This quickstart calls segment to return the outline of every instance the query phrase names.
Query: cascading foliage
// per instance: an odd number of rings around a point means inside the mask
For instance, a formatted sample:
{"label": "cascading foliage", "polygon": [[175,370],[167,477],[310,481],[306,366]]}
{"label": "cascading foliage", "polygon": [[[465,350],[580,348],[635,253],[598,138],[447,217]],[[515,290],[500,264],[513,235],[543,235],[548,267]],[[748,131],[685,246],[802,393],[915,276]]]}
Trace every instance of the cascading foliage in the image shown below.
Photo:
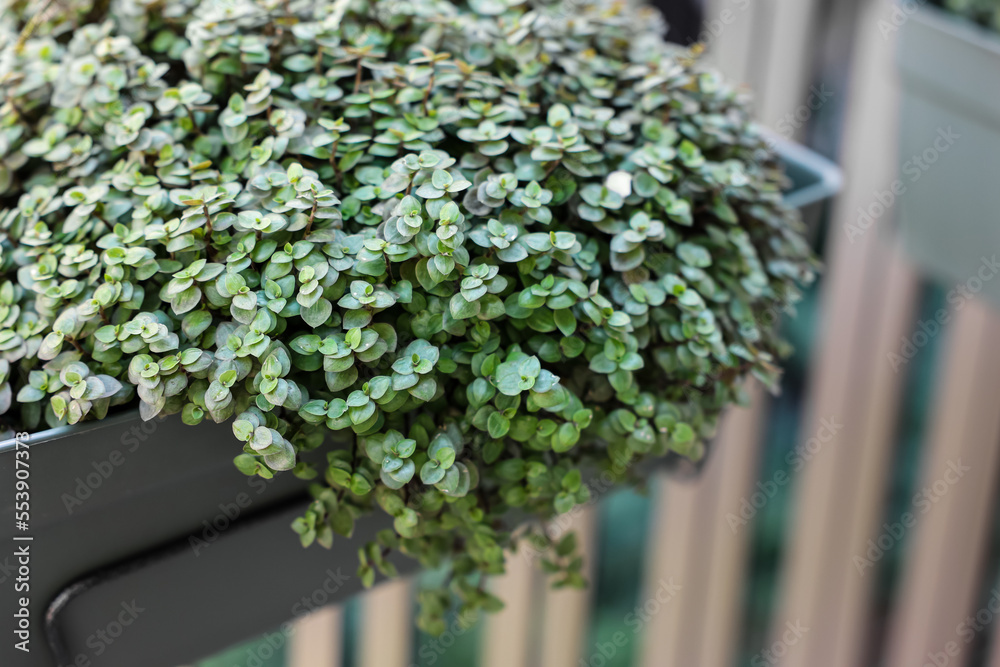
{"label": "cascading foliage", "polygon": [[[440,0],[114,0],[0,1],[0,279],[0,408],[6,429],[34,429],[103,417],[116,406],[139,405],[143,418],[180,413],[186,423],[232,420],[237,468],[251,476],[286,470],[315,481],[315,501],[294,527],[306,545],[350,534],[355,518],[379,505],[395,525],[361,551],[360,577],[370,584],[377,570],[393,573],[385,554],[396,548],[430,566],[450,562],[450,586],[467,608],[494,608],[499,602],[482,587],[485,576],[503,571],[503,551],[515,542],[507,516],[551,517],[589,499],[581,471],[613,467],[618,475],[635,461],[672,452],[698,459],[722,409],[741,398],[740,382],[752,374],[773,385],[782,344],[771,330],[775,312],[788,308],[814,267],[796,215],[781,205],[782,170],[751,121],[744,95],[661,38],[663,23],[652,13],[600,1]],[[552,544],[541,530],[530,538],[553,553],[544,563],[564,586],[582,582],[571,536]],[[444,590],[424,591],[423,627],[439,632],[450,599]]]}

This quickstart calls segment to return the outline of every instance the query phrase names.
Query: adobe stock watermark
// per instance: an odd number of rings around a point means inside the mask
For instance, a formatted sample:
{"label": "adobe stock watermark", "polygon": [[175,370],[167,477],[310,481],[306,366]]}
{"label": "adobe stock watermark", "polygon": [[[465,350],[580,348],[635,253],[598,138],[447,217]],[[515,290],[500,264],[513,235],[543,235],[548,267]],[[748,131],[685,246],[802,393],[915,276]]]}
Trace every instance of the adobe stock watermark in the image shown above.
{"label": "adobe stock watermark", "polygon": [[918,517],[926,514],[941,501],[951,488],[958,483],[971,468],[965,465],[959,460],[949,461],[943,475],[930,484],[925,486],[913,496],[911,503],[915,511],[905,511],[895,522],[883,524],[881,533],[877,537],[868,540],[867,549],[864,555],[855,555],[852,560],[860,575],[862,576],[904,539],[908,531],[916,525]]}
{"label": "adobe stock watermark", "polygon": [[912,16],[923,6],[927,4],[927,0],[897,0],[893,5],[892,11],[890,15],[887,19],[880,19],[877,23],[878,29],[884,40],[888,40],[890,36],[899,31]]}
{"label": "adobe stock watermark", "polygon": [[972,616],[968,616],[956,625],[955,632],[957,640],[948,641],[939,652],[927,652],[927,661],[923,663],[922,667],[948,667],[961,652],[964,646],[972,642],[977,634],[993,626],[994,620],[1000,612],[1000,589],[994,588],[987,603]]}
{"label": "adobe stock watermark", "polygon": [[112,450],[102,460],[90,462],[93,469],[75,479],[75,486],[71,492],[65,492],[60,496],[68,515],[71,515],[89,499],[126,461],[127,456],[133,453],[155,433],[159,425],[166,417],[162,415],[156,418],[133,425],[121,435],[119,442],[121,448]]}
{"label": "adobe stock watermark", "polygon": [[899,348],[887,354],[888,361],[893,370],[898,373],[900,368],[915,358],[920,350],[927,346],[951,319],[955,313],[959,311],[980,292],[984,289],[985,285],[1000,273],[1000,262],[995,254],[988,258],[982,257],[980,266],[975,275],[951,289],[946,296],[946,300],[953,310],[942,308],[936,311],[933,317],[927,320],[920,320],[917,324],[918,329],[907,337],[903,337]]}
{"label": "adobe stock watermark", "polygon": [[335,571],[331,569],[325,570],[326,577],[320,585],[310,594],[301,598],[291,609],[294,618],[311,613],[332,602],[334,597],[351,577],[343,573],[339,567]]}
{"label": "adobe stock watermark", "polygon": [[731,0],[730,6],[723,9],[715,16],[704,20],[702,29],[697,38],[697,42],[702,44],[706,48],[710,47],[726,30],[730,26],[736,22],[740,14],[746,11],[751,4],[750,0]]}
{"label": "adobe stock watermark", "polygon": [[764,667],[779,664],[790,648],[796,645],[810,629],[797,619],[794,623],[790,621],[786,622],[785,629],[779,638],[774,641],[771,645],[753,656],[751,663],[752,667]]}
{"label": "adobe stock watermark", "polygon": [[0,564],[0,585],[5,584],[7,580],[14,576],[17,572],[18,569],[16,560],[12,561],[10,555],[6,554]]}
{"label": "adobe stock watermark", "polygon": [[[436,637],[429,637],[421,647],[418,652],[422,665],[434,665],[457,642],[458,638],[473,628],[482,615],[478,610],[468,610],[457,613],[452,621],[441,635]],[[415,663],[410,663],[409,667],[421,667]]]}
{"label": "adobe stock watermark", "polygon": [[780,118],[776,124],[777,132],[789,139],[810,120],[816,112],[820,110],[834,95],[833,90],[827,90],[826,83],[810,87],[810,93],[805,102],[793,111]]}
{"label": "adobe stock watermark", "polygon": [[612,661],[616,655],[640,634],[652,618],[659,614],[665,606],[681,592],[682,585],[674,583],[672,576],[668,579],[661,579],[655,591],[642,604],[638,605],[623,618],[624,624],[632,633],[621,630],[614,632],[608,641],[593,643],[593,649],[589,655],[580,659],[578,667],[604,667]]}
{"label": "adobe stock watermark", "polygon": [[845,226],[845,233],[852,244],[864,234],[891,210],[898,199],[906,194],[908,188],[919,181],[922,177],[961,137],[950,125],[946,128],[938,128],[936,137],[926,149],[903,163],[900,170],[903,176],[893,181],[886,190],[875,190],[873,200],[867,205],[858,208],[856,221]]}
{"label": "adobe stock watermark", "polygon": [[218,504],[219,512],[209,519],[202,519],[203,528],[200,535],[189,535],[188,542],[196,557],[200,555],[202,551],[209,548],[224,532],[230,528],[243,512],[253,504],[255,498],[266,490],[270,481],[255,475],[247,478],[247,486],[255,492],[253,496],[248,492],[241,492],[236,495],[231,502]]}
{"label": "adobe stock watermark", "polygon": [[[793,476],[782,469],[775,472],[771,479],[757,482],[755,491],[748,497],[744,496],[741,500],[738,513],[728,512],[725,517],[727,523],[734,534],[738,533],[741,527],[748,525],[762,508],[777,494],[778,490],[788,484]],[[786,463],[790,465],[794,473],[799,471],[829,443],[843,427],[836,417],[822,418],[815,435],[799,445],[785,456]]]}
{"label": "adobe stock watermark", "polygon": [[351,577],[343,574],[338,567],[336,571],[328,569],[325,578],[313,592],[303,597],[292,606],[290,619],[284,622],[278,629],[260,636],[258,642],[246,649],[243,661],[239,667],[262,667],[283,649],[295,632],[295,623],[302,617],[334,601],[334,597]]}
{"label": "adobe stock watermark", "polygon": [[139,606],[134,599],[129,602],[122,602],[117,616],[104,626],[97,629],[85,640],[86,646],[91,649],[90,653],[78,653],[71,664],[75,667],[89,667],[92,663],[91,658],[101,657],[108,649],[139,617],[146,609]]}

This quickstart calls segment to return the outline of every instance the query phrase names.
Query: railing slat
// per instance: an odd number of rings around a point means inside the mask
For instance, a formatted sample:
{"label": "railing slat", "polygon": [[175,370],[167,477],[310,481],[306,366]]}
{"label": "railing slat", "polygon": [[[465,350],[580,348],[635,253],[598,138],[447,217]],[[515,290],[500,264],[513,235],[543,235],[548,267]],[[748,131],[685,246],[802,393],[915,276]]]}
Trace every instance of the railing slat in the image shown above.
{"label": "railing slat", "polygon": [[716,445],[715,460],[709,462],[709,475],[718,469],[717,482],[711,492],[717,494],[718,504],[707,528],[713,532],[710,552],[699,556],[707,561],[708,580],[704,588],[704,608],[702,617],[691,621],[698,623],[692,632],[700,632],[700,654],[688,664],[703,667],[729,667],[733,665],[742,628],[742,607],[749,553],[750,527],[731,523],[729,515],[740,516],[742,500],[751,496],[759,471],[763,420],[767,410],[767,395],[756,381],[748,389],[751,401],[751,407],[731,410],[723,420]]}
{"label": "railing slat", "polygon": [[842,539],[842,549],[838,552],[825,581],[830,597],[826,609],[832,612],[833,631],[817,634],[815,650],[819,656],[830,656],[831,665],[861,664],[871,610],[873,576],[864,576],[853,557],[865,553],[868,540],[876,537],[883,522],[885,491],[889,482],[905,368],[894,369],[888,358],[891,353],[899,353],[900,339],[911,334],[918,295],[917,281],[898,246],[889,253],[879,253],[882,257],[881,299],[870,329],[862,334],[871,349],[870,366],[861,381],[868,389],[857,397],[863,400],[862,410],[858,410],[857,437],[850,448],[844,447],[840,465],[847,468],[847,477],[851,486],[849,500],[832,517],[835,523],[827,528]]}
{"label": "railing slat", "polygon": [[646,593],[640,606],[673,583],[680,586],[677,601],[650,603],[658,612],[650,616],[644,632],[641,664],[650,667],[687,666],[726,667],[732,663],[738,640],[749,530],[735,530],[726,515],[738,516],[742,499],[750,495],[759,465],[760,438],[759,425],[767,402],[764,393],[755,382],[750,390],[754,406],[748,409],[732,409],[724,417],[708,463],[700,478],[688,481],[661,479],[656,503],[654,528],[646,571]]}
{"label": "railing slat", "polygon": [[819,0],[710,0],[706,3],[704,35],[708,46],[708,59],[731,80],[747,84],[754,92],[758,119],[775,130],[786,114],[793,113],[806,101],[816,52],[816,29]]}
{"label": "railing slat", "polygon": [[737,5],[730,0],[707,0],[705,11],[704,31],[708,61],[718,68],[729,80],[753,85],[756,68],[755,51],[759,46],[755,31],[755,21],[760,10],[760,2],[752,0]]}
{"label": "railing slat", "polygon": [[979,582],[988,546],[989,528],[997,487],[997,470],[1000,459],[1000,341],[1000,316],[985,304],[977,300],[964,302],[955,314],[943,363],[922,470],[921,500],[914,499],[915,522],[909,545],[907,562],[895,607],[887,664],[891,667],[905,667],[926,662],[930,655],[943,655],[950,667],[961,667],[970,658],[965,634],[956,630],[968,615],[975,616]]}
{"label": "railing slat", "polygon": [[342,654],[343,609],[338,606],[327,606],[295,621],[289,643],[288,667],[340,667]]}
{"label": "railing slat", "polygon": [[[916,295],[914,278],[898,256],[880,242],[878,226],[848,235],[849,225],[856,225],[858,208],[868,206],[876,188],[889,185],[897,174],[895,101],[898,93],[893,74],[893,47],[872,27],[883,12],[891,12],[891,0],[874,0],[860,14],[846,122],[844,170],[851,178],[837,203],[829,230],[827,279],[821,300],[820,341],[814,361],[800,446],[816,437],[822,447],[796,477],[794,494],[796,514],[783,568],[782,599],[773,622],[772,646],[783,654],[782,664],[811,666],[856,664],[862,649],[863,624],[867,618],[871,578],[862,579],[851,558],[881,517],[884,487],[901,385],[886,356],[909,330]],[[823,418],[843,425],[831,435],[832,428],[821,429]],[[786,634],[789,623],[798,631]]]}
{"label": "railing slat", "polygon": [[578,667],[587,634],[591,599],[595,582],[591,574],[595,571],[597,510],[592,505],[574,512],[568,528],[576,531],[580,553],[584,558],[589,586],[584,590],[567,589],[553,590],[545,581],[542,608],[544,612],[538,657],[534,664],[546,667]]}
{"label": "railing slat", "polygon": [[647,667],[673,667],[680,664],[677,656],[687,650],[685,645],[696,638],[684,635],[685,614],[698,615],[691,605],[696,605],[702,592],[698,590],[698,576],[693,570],[698,566],[690,561],[701,546],[705,533],[702,518],[699,514],[699,501],[703,499],[701,480],[676,480],[660,474],[657,479],[652,531],[644,574],[645,584],[639,603],[640,609],[650,600],[663,582],[672,582],[681,587],[676,599],[667,604],[653,606],[656,611],[647,615],[645,624],[640,665]]}
{"label": "railing slat", "polygon": [[485,617],[485,621],[481,660],[483,667],[524,667],[528,665],[534,609],[533,594],[536,587],[536,568],[523,549],[507,556],[505,574],[492,580],[491,590],[503,599],[505,606],[503,610]]}
{"label": "railing slat", "polygon": [[776,129],[781,118],[790,113],[794,113],[806,100],[816,51],[815,24],[818,0],[770,0],[761,4],[760,15],[755,33],[756,43],[767,47],[759,57],[757,64],[762,74],[755,83],[755,93],[757,101],[757,116],[767,125]]}
{"label": "railing slat", "polygon": [[362,597],[362,619],[359,635],[359,667],[405,667],[411,663],[413,635],[413,616],[412,581],[406,578],[383,582]]}

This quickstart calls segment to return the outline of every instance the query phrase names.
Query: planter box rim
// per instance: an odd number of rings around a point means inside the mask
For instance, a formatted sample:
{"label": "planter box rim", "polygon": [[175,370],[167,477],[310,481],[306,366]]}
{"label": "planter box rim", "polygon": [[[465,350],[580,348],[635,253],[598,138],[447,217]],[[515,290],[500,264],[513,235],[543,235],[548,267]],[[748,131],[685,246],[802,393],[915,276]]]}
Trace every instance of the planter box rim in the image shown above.
{"label": "planter box rim", "polygon": [[[886,208],[896,205],[895,232],[912,262],[927,278],[942,283],[962,283],[976,277],[1000,241],[1000,228],[996,224],[1000,195],[992,182],[1000,166],[1000,33],[935,6],[921,6],[900,28],[897,55],[897,70],[900,83],[898,183],[903,186]],[[996,304],[1000,303],[1000,287],[997,280],[983,281],[976,293]],[[862,214],[872,219],[879,218],[869,204]]]}
{"label": "planter box rim", "polygon": [[[28,437],[24,444],[30,447],[81,434],[101,428],[118,425],[129,422],[138,417],[139,413],[138,408],[131,408],[97,420],[89,420],[70,425],[69,424],[34,432],[27,431]],[[17,445],[17,438],[11,438],[0,442],[0,456],[15,449]]]}
{"label": "planter box rim", "polygon": [[897,55],[898,69],[904,92],[959,111],[962,115],[996,127],[1000,127],[1000,34],[957,15],[932,6],[924,6],[914,13],[901,29]]}
{"label": "planter box rim", "polygon": [[784,203],[791,208],[802,208],[825,200],[837,194],[843,185],[843,177],[840,168],[835,163],[812,149],[791,140],[767,128],[760,128],[760,132],[775,149],[789,174],[793,179],[793,187],[783,194]]}
{"label": "planter box rim", "polygon": [[1000,57],[1000,33],[989,28],[978,24],[965,17],[946,10],[937,6],[925,3],[911,16],[910,20],[960,39]]}

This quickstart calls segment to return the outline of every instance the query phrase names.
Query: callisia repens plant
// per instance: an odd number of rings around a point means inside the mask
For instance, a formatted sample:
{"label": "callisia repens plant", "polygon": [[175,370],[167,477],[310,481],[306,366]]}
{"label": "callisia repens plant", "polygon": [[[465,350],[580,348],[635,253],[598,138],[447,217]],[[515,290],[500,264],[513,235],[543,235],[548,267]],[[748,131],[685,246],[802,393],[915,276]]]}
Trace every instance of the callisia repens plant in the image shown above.
{"label": "callisia repens plant", "polygon": [[546,519],[588,501],[591,470],[628,478],[638,461],[668,455],[699,459],[723,409],[743,397],[741,385],[751,374],[773,387],[783,346],[773,330],[774,316],[798,299],[796,284],[812,278],[813,262],[796,213],[782,206],[782,167],[751,119],[746,95],[697,62],[697,54],[664,44],[659,15],[609,2],[526,0],[170,0],[7,0],[0,3],[0,348],[4,429],[31,430],[94,419],[137,405],[143,419],[178,413],[186,424],[231,421],[236,465],[245,474],[269,477],[281,470],[312,480],[313,503],[293,527],[304,542],[329,546],[369,510],[391,514],[395,526],[361,549],[360,577],[366,584],[394,570],[387,553],[401,551],[429,567],[451,567],[445,588],[423,591],[420,624],[439,632],[453,593],[467,610],[499,606],[483,582],[504,568],[504,550],[527,538],[561,586],[583,582],[571,535],[556,540],[536,526],[514,530],[528,518]]}

